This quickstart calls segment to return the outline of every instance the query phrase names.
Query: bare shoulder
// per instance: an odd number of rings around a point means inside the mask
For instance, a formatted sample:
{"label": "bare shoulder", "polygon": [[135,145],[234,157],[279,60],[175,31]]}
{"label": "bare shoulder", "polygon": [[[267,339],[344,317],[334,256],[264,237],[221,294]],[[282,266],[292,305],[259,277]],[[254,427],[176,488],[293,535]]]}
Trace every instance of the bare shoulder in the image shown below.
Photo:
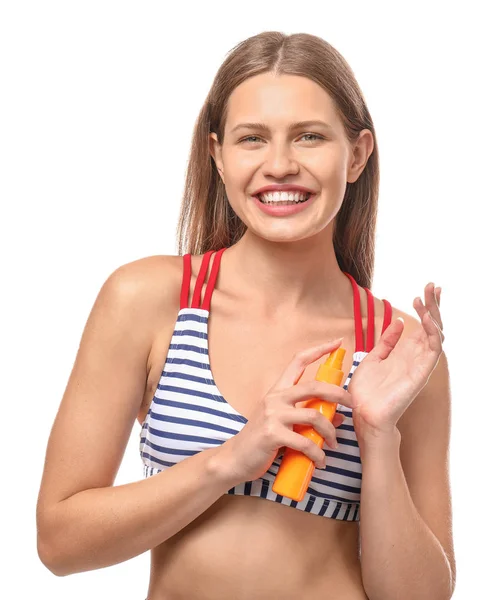
{"label": "bare shoulder", "polygon": [[[391,316],[390,323],[394,322],[398,318],[402,318],[404,322],[404,328],[400,339],[404,339],[412,335],[417,329],[421,327],[421,322],[417,312],[413,315],[395,306],[391,302]],[[384,302],[375,298],[376,309],[375,310],[375,314],[379,316],[381,324],[384,313]],[[380,335],[382,331],[382,325],[380,324]],[[379,308],[379,313],[377,310],[377,305]]]}
{"label": "bare shoulder", "polygon": [[399,317],[403,318],[405,327],[403,333],[403,337],[410,335],[421,325],[420,319],[418,317],[417,312],[413,315],[400,309],[399,307],[392,306],[392,317],[391,321],[393,321]]}
{"label": "bare shoulder", "polygon": [[[413,335],[417,329],[422,328],[422,323],[419,315],[415,309],[414,315],[393,306],[392,309],[392,315],[391,322],[398,318],[402,318],[404,322],[404,328],[400,339],[404,339]],[[443,351],[438,364],[446,362],[446,357]]]}
{"label": "bare shoulder", "polygon": [[183,274],[183,257],[176,255],[154,255],[138,259],[122,265],[111,275],[120,281],[119,285],[123,290],[122,295],[133,295],[138,314],[133,326],[143,332],[147,332],[149,343],[148,355],[146,361],[146,379],[141,403],[136,415],[138,421],[141,425],[147,413],[164,365],[165,357],[175,324],[176,316],[179,309]]}
{"label": "bare shoulder", "polygon": [[[118,267],[108,276],[99,293],[97,303],[103,305],[111,304],[113,312],[127,314],[129,333],[133,329],[136,333],[149,338],[150,352],[155,344],[157,333],[163,326],[166,320],[171,320],[179,306],[180,291],[182,282],[182,257],[173,255],[153,255],[144,257],[125,263]],[[151,358],[148,358],[148,371]]]}
{"label": "bare shoulder", "polygon": [[[399,317],[403,318],[405,326],[402,337],[410,335],[421,325],[420,320],[416,312],[412,315],[393,305],[390,300],[384,299],[389,302],[391,309],[391,315],[390,322],[392,322]],[[374,300],[375,318],[379,323],[379,334],[376,338],[378,340],[382,331],[382,324],[386,314],[386,305],[383,299],[379,298],[372,294]]]}
{"label": "bare shoulder", "polygon": [[119,266],[110,276],[118,287],[123,295],[133,295],[145,303],[149,310],[155,306],[161,308],[173,302],[177,302],[179,297],[182,275],[182,257],[173,255],[154,255],[137,259]]}

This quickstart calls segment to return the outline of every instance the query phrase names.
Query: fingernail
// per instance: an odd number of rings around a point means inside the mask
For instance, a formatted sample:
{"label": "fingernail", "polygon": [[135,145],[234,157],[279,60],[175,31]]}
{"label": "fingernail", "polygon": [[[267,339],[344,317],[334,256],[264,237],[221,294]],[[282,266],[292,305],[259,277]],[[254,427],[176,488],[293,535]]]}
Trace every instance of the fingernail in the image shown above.
{"label": "fingernail", "polygon": [[340,345],[344,338],[345,337],[343,337],[336,339],[327,341],[319,345],[318,347],[330,348],[331,346]]}

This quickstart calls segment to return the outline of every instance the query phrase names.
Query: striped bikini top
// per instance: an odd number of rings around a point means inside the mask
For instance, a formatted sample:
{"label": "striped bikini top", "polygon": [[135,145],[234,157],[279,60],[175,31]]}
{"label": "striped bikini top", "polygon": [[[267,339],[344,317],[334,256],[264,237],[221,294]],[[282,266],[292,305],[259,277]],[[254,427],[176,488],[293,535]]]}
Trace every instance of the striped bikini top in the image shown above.
{"label": "striped bikini top", "polygon": [[[140,454],[143,464],[144,477],[152,476],[194,454],[222,444],[240,431],[248,420],[231,406],[221,394],[211,372],[208,345],[208,319],[210,312],[210,301],[215,284],[222,254],[226,248],[215,251],[211,250],[204,254],[194,290],[192,304],[188,306],[191,271],[190,253],[183,256],[183,276],[180,298],[180,306],[162,374],[140,432]],[[259,479],[243,482],[228,490],[227,494],[255,496],[329,518],[359,522],[359,514],[362,471],[359,449],[352,421],[352,410],[339,403],[336,409],[347,417],[337,429],[338,450],[323,448],[326,455],[326,469],[315,469],[308,489],[302,501],[298,502],[276,494],[271,489],[282,458],[278,456],[266,473]],[[370,289],[364,288],[368,302],[367,317],[368,325],[366,351],[363,342],[363,329],[358,285],[349,273],[343,272],[352,282],[355,326],[355,349],[352,366],[343,386],[346,390],[357,367],[374,345],[374,302]],[[200,297],[211,255],[216,252],[202,304]],[[384,299],[385,310],[382,332],[391,323],[392,306]]]}

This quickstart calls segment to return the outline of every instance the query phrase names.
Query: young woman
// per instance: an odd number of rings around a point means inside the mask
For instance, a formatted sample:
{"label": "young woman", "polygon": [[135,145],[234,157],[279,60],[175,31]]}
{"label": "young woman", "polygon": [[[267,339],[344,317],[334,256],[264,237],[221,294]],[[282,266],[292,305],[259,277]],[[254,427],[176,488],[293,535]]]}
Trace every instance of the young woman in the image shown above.
{"label": "young woman", "polygon": [[[152,550],[148,600],[415,599],[450,599],[455,578],[447,456],[450,431],[450,394],[439,305],[441,290],[430,283],[413,303],[418,319],[371,295],[379,170],[375,132],[365,101],[348,64],[328,43],[312,35],[265,32],[240,43],[221,65],[196,125],[178,231],[179,256],[150,256],[119,267],[103,284],[85,327],[77,357],[50,436],[37,508],[39,557],[54,574],[65,575],[112,565]],[[272,486],[286,446],[303,452],[316,466],[305,497],[299,502],[272,492]],[[139,449],[146,478],[129,484],[112,486],[136,418],[141,425]],[[342,387],[314,380],[318,365],[340,344],[346,351]],[[333,423],[306,403],[312,396],[338,404]],[[323,449],[293,430],[296,424],[310,424],[326,440]]]}

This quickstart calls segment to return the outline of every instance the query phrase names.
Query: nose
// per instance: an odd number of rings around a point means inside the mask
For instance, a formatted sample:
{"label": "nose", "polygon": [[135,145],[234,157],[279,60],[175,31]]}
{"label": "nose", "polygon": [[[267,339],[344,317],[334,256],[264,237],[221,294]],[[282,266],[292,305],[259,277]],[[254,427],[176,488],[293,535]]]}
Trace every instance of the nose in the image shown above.
{"label": "nose", "polygon": [[265,159],[263,169],[263,174],[271,176],[278,179],[282,178],[289,174],[297,174],[299,167],[298,162],[294,159],[292,149],[285,143],[283,144],[270,144]]}

